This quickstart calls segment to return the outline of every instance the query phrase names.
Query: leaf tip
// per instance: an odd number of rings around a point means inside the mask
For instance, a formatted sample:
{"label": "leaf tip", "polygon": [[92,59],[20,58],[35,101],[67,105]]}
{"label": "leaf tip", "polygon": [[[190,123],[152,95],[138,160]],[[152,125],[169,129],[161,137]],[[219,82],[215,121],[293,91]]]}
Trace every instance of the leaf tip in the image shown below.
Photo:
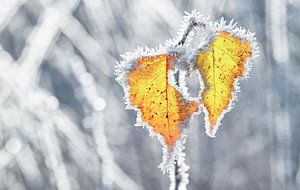
{"label": "leaf tip", "polygon": [[212,137],[210,138],[215,138],[216,136],[216,134],[218,126],[210,126],[206,127],[206,132],[207,136]]}

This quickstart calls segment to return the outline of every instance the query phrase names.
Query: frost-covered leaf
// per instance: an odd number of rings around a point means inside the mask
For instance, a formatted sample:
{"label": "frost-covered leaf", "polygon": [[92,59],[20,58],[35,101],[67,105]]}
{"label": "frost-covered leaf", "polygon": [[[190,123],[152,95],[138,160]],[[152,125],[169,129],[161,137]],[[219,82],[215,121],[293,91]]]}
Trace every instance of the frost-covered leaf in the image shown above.
{"label": "frost-covered leaf", "polygon": [[169,149],[173,147],[175,143],[180,137],[180,125],[194,112],[198,110],[198,104],[194,101],[186,101],[176,88],[169,84],[168,74],[170,70],[175,70],[171,64],[171,60],[174,58],[165,54],[148,57],[142,57],[137,60],[137,64],[129,74],[128,80],[130,89],[129,90],[129,96],[132,104],[141,111],[141,115],[142,121],[153,127],[153,131],[163,136],[163,138]]}
{"label": "frost-covered leaf", "polygon": [[214,38],[209,46],[208,50],[200,50],[197,56],[195,65],[201,76],[204,85],[200,97],[204,110],[206,121],[206,132],[209,136],[214,137],[221,120],[226,112],[227,112],[231,109],[233,105],[232,103],[235,98],[235,94],[239,88],[238,87],[238,79],[246,75],[250,67],[250,60],[256,52],[256,47],[254,35],[242,29],[235,28],[231,21],[230,25],[226,25],[225,21],[221,20],[215,27],[216,37]]}
{"label": "frost-covered leaf", "polygon": [[197,112],[200,104],[196,101],[189,99],[187,94],[181,89],[177,85],[174,79],[175,68],[174,64],[180,54],[168,53],[169,48],[161,48],[159,49],[145,50],[139,49],[134,53],[130,53],[124,56],[124,59],[117,67],[118,82],[123,86],[125,93],[125,98],[127,102],[127,108],[136,110],[138,112],[136,125],[141,126],[145,126],[150,130],[151,134],[156,135],[164,146],[163,153],[164,153],[163,162],[160,166],[163,171],[170,171],[177,153],[182,151],[185,137],[186,135],[184,131],[186,127],[187,122],[193,113]]}

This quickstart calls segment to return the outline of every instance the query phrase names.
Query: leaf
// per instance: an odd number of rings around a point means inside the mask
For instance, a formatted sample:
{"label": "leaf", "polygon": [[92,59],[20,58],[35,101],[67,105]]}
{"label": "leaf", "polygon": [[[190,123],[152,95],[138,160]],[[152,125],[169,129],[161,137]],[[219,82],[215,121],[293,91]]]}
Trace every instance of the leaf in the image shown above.
{"label": "leaf", "polygon": [[142,121],[146,123],[153,128],[153,131],[162,135],[165,142],[169,150],[173,147],[175,143],[180,137],[180,127],[188,117],[198,110],[198,104],[194,101],[186,101],[176,88],[169,84],[169,71],[174,70],[174,68],[171,63],[172,59],[176,59],[175,58],[165,54],[161,54],[161,55],[142,57],[138,59],[135,67],[131,71],[128,76],[129,90],[129,97],[132,104],[141,111],[141,115]]}
{"label": "leaf", "polygon": [[252,56],[252,50],[249,42],[233,35],[229,32],[223,31],[218,31],[216,37],[210,45],[208,51],[200,51],[196,60],[196,67],[199,71],[202,77],[204,84],[204,89],[201,94],[204,109],[206,116],[206,128],[208,136],[214,137],[221,120],[224,114],[231,109],[231,104],[234,98],[237,87],[237,79],[245,74],[246,64],[247,59]]}

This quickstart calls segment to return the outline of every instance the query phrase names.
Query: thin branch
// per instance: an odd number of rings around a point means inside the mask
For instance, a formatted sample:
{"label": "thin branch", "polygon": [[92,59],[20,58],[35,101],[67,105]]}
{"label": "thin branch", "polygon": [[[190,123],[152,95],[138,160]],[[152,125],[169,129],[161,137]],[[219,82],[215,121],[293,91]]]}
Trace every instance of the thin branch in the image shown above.
{"label": "thin branch", "polygon": [[[54,4],[53,6],[46,8],[43,15],[39,21],[38,25],[33,29],[29,36],[26,40],[26,45],[23,50],[21,55],[18,60],[21,64],[21,70],[30,76],[37,77],[31,73],[37,73],[38,69],[50,48],[57,40],[56,36],[60,34],[60,28],[66,24],[68,20],[66,19],[68,15],[72,14],[72,13],[78,6],[80,1],[76,0],[77,1],[61,1]],[[35,51],[38,49],[40,51]]]}
{"label": "thin branch", "polygon": [[1,5],[0,20],[0,32],[2,32],[4,28],[8,25],[15,14],[23,4],[25,4],[27,0],[18,0],[14,1],[1,1]]}
{"label": "thin branch", "polygon": [[181,182],[181,178],[183,177],[180,176],[178,163],[176,159],[175,161],[175,190],[179,190],[179,185]]}
{"label": "thin branch", "polygon": [[[180,153],[177,155],[177,159],[175,160],[174,173],[169,175],[170,179],[170,185],[169,189],[172,190],[186,190],[186,187],[189,181],[188,178],[189,175],[188,174],[189,166],[184,162],[185,158],[185,153]],[[180,86],[179,77],[180,71],[177,71],[174,75],[175,80],[175,84],[179,87]]]}
{"label": "thin branch", "polygon": [[206,24],[194,21],[193,19],[192,21],[190,21],[189,25],[183,35],[181,40],[178,43],[178,45],[183,45],[186,41],[187,38],[194,27],[201,27],[205,28],[206,26]]}
{"label": "thin branch", "polygon": [[189,181],[188,177],[189,177],[188,173],[189,167],[184,161],[185,159],[185,155],[184,153],[180,153],[175,161],[175,163],[174,172],[170,173],[169,178],[170,176],[170,183],[169,190],[184,190],[188,189],[185,187],[188,185]]}

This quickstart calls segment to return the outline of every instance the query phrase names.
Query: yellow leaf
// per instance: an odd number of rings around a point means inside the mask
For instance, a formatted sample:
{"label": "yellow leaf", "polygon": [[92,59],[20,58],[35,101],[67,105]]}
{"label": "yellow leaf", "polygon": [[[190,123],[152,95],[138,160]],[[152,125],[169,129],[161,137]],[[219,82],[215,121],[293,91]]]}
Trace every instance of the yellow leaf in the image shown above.
{"label": "yellow leaf", "polygon": [[180,126],[186,119],[192,115],[192,113],[198,110],[198,104],[194,101],[186,101],[182,96],[177,89],[170,85],[168,81],[168,71],[174,69],[170,61],[175,58],[165,54],[139,58],[135,66],[130,72],[128,77],[130,102],[141,111],[141,115],[142,121],[146,123],[153,128],[154,131],[162,135],[169,149],[171,149],[175,143],[180,137]]}
{"label": "yellow leaf", "polygon": [[248,41],[243,42],[241,39],[232,35],[228,32],[217,32],[217,36],[209,46],[209,51],[203,51],[198,54],[196,62],[196,66],[200,73],[204,82],[204,89],[201,94],[203,106],[204,106],[206,117],[209,123],[206,123],[208,136],[209,135],[213,137],[224,114],[230,109],[231,103],[234,97],[235,89],[235,80],[239,77],[243,76],[245,72],[245,66],[247,58],[250,58],[252,53],[250,45]]}

